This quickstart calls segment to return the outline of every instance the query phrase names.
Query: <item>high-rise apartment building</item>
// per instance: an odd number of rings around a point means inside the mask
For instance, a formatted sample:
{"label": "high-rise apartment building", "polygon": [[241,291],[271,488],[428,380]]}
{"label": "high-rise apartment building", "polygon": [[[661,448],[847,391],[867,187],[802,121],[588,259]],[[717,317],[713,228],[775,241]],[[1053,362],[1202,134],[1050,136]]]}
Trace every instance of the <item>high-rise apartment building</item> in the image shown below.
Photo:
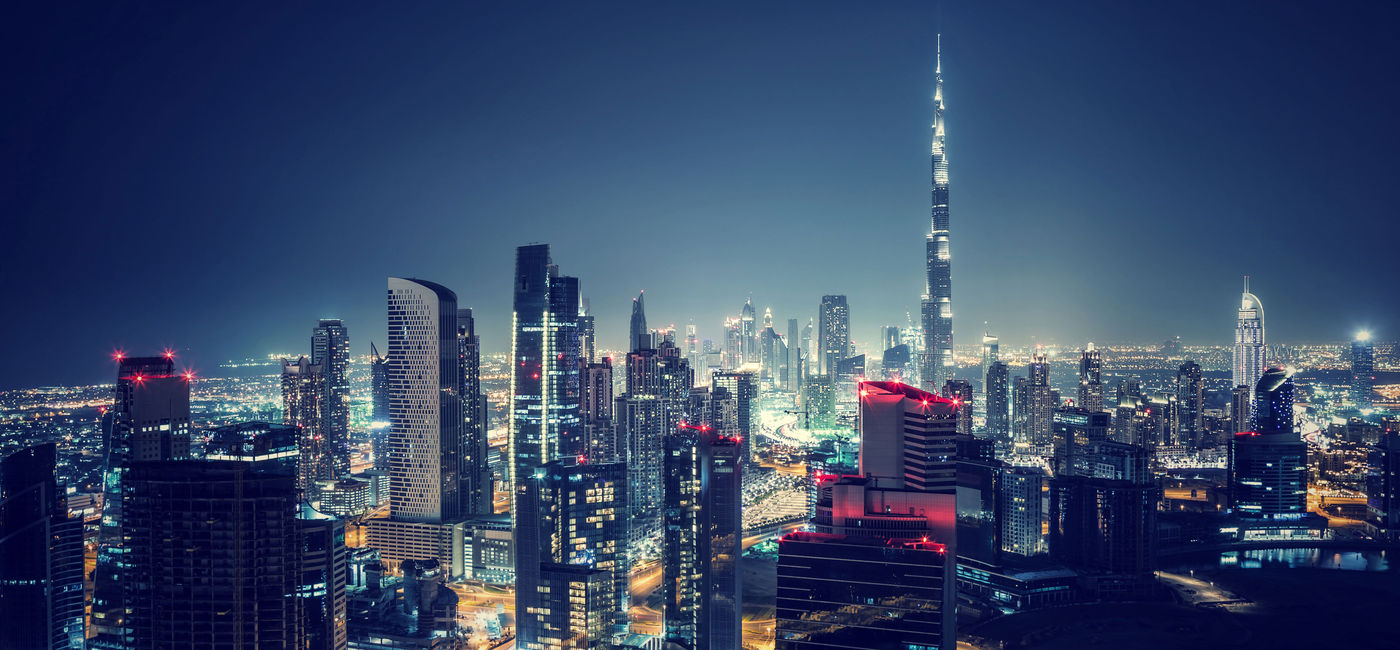
{"label": "high-rise apartment building", "polygon": [[1049,363],[1045,354],[1034,354],[1028,367],[1027,404],[1027,417],[1026,422],[1028,441],[1033,445],[1041,447],[1051,444],[1052,435],[1052,416],[1056,401],[1049,383]]}
{"label": "high-rise apartment building", "polygon": [[1045,534],[1043,530],[1046,511],[1044,503],[1047,478],[1041,468],[1027,467],[1005,467],[1002,473],[999,498],[1002,550],[1005,553],[1029,557],[1046,553]]}
{"label": "high-rise apartment building", "polygon": [[754,372],[745,370],[715,372],[711,382],[714,388],[722,388],[734,400],[737,425],[736,436],[740,441],[741,454],[746,464],[752,461],[752,442],[757,432],[760,411],[758,378]]}
{"label": "high-rise apartment building", "polygon": [[52,442],[19,450],[0,461],[0,648],[79,649],[85,647],[85,615],[83,522],[81,518],[70,516],[63,488],[56,480],[57,448]]}
{"label": "high-rise apartment building", "polygon": [[1204,424],[1204,384],[1201,365],[1188,360],[1179,367],[1176,378],[1175,396],[1179,411],[1179,429],[1181,442],[1194,448],[1202,448],[1205,437]]}

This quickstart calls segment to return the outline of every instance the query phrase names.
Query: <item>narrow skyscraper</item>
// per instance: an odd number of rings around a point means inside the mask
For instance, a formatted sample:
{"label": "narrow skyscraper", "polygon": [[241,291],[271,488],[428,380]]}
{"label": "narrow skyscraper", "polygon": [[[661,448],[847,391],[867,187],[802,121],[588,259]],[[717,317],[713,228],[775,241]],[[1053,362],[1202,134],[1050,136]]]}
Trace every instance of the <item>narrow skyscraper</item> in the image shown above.
{"label": "narrow skyscraper", "polygon": [[1256,296],[1249,292],[1248,276],[1245,276],[1244,285],[1238,316],[1233,354],[1233,370],[1232,377],[1234,386],[1246,386],[1252,391],[1265,371],[1266,348],[1264,320],[1264,312],[1262,304]]}
{"label": "narrow skyscraper", "polygon": [[926,290],[922,300],[921,311],[925,342],[925,349],[921,359],[921,378],[927,385],[941,386],[953,369],[953,312],[951,303],[949,179],[945,137],[943,90],[941,70],[941,38],[940,34],[937,54],[931,158],[932,191],[931,198],[932,223],[930,232],[926,237]]}
{"label": "narrow skyscraper", "polygon": [[481,341],[475,330],[475,322],[472,309],[457,309],[457,333],[459,372],[459,391],[462,407],[463,425],[461,455],[460,493],[463,498],[463,514],[492,514],[494,482],[487,460],[488,450],[488,412],[485,395],[480,386]]}
{"label": "narrow skyscraper", "polygon": [[349,413],[350,407],[350,388],[348,375],[349,345],[348,331],[340,319],[321,319],[313,331],[311,363],[322,366],[325,378],[322,417],[324,421],[322,429],[329,455],[331,475],[325,478],[349,477],[350,469]]}
{"label": "narrow skyscraper", "polygon": [[653,348],[650,331],[647,326],[644,303],[644,290],[633,300],[629,331],[629,346],[631,351]]}
{"label": "narrow skyscraper", "polygon": [[827,295],[822,297],[817,334],[818,364],[817,374],[830,377],[836,374],[838,363],[844,360],[850,355],[849,312],[846,295]]}
{"label": "narrow skyscraper", "polygon": [[57,452],[55,443],[45,443],[13,453],[0,462],[0,554],[0,648],[64,649],[84,647],[84,562],[82,517],[70,517],[63,488],[55,478]]}
{"label": "narrow skyscraper", "polygon": [[1079,368],[1078,407],[1092,411],[1103,411],[1104,391],[1102,380],[1102,364],[1101,355],[1091,342],[1082,353]]}
{"label": "narrow skyscraper", "polygon": [[1374,379],[1374,349],[1370,333],[1366,331],[1358,333],[1351,346],[1351,397],[1357,409],[1370,409],[1373,405]]}

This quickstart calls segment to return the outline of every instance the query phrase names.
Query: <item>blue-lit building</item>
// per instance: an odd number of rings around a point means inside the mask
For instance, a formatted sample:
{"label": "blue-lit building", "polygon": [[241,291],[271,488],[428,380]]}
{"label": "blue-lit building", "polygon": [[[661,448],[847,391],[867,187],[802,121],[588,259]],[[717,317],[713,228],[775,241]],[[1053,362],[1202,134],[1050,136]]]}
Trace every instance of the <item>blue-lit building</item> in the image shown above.
{"label": "blue-lit building", "polygon": [[0,462],[0,648],[82,649],[85,642],[85,616],[83,520],[69,515],[64,492],[55,475],[57,452],[55,443],[46,443],[15,452]]}
{"label": "blue-lit building", "polygon": [[685,426],[667,438],[664,468],[665,500],[665,545],[663,556],[664,629],[666,639],[692,650],[715,650],[741,646],[742,582],[739,559],[742,554],[742,466],[738,440],[721,435],[707,425]]}
{"label": "blue-lit building", "polygon": [[1309,515],[1306,502],[1308,481],[1307,446],[1294,426],[1294,387],[1291,370],[1273,368],[1264,372],[1255,387],[1254,430],[1234,433],[1229,450],[1229,500],[1233,513],[1241,519],[1241,537],[1245,539],[1266,539],[1319,536],[1326,523],[1314,515]]}

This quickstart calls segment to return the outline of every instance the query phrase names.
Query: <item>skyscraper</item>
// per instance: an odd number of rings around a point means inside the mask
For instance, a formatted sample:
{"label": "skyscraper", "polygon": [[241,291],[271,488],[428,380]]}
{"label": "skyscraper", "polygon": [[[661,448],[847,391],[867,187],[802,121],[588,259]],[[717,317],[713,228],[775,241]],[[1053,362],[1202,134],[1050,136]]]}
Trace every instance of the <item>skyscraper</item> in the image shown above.
{"label": "skyscraper", "polygon": [[0,626],[0,647],[13,648],[82,649],[85,642],[85,616],[83,522],[80,517],[70,517],[62,485],[55,478],[57,452],[55,443],[45,443],[13,453],[0,462]]}
{"label": "skyscraper", "polygon": [[1265,372],[1255,387],[1255,430],[1237,433],[1233,437],[1229,455],[1230,501],[1237,513],[1246,518],[1283,520],[1295,519],[1307,512],[1306,502],[1308,478],[1307,447],[1294,426],[1294,386],[1290,372],[1283,368],[1274,368]]}
{"label": "skyscraper", "polygon": [[322,431],[329,453],[331,475],[325,478],[349,477],[350,469],[349,413],[350,405],[350,388],[348,376],[349,348],[348,332],[340,319],[321,319],[313,331],[311,363],[322,366],[325,378],[322,416],[324,420]]}
{"label": "skyscraper", "polygon": [[957,420],[957,405],[954,401],[904,384],[866,381],[860,384],[859,395],[860,475],[874,478],[876,486],[952,493],[956,484],[955,443]]}
{"label": "skyscraper", "polygon": [[957,434],[962,435],[971,435],[972,429],[974,394],[972,383],[966,380],[948,379],[942,387],[942,396],[955,402],[957,409]]}
{"label": "skyscraper", "polygon": [[1351,394],[1352,400],[1358,409],[1370,409],[1373,405],[1374,377],[1374,348],[1369,331],[1363,331],[1358,333],[1351,346]]}
{"label": "skyscraper", "polygon": [[1102,380],[1102,366],[1101,355],[1091,341],[1082,354],[1079,367],[1078,407],[1094,411],[1103,411],[1104,391]]}
{"label": "skyscraper", "polygon": [[[573,458],[548,462],[533,471],[531,477],[524,479],[520,499],[520,512],[539,513],[537,519],[523,520],[516,530],[517,584],[516,589],[517,647],[529,649],[552,648],[602,648],[607,638],[598,633],[619,634],[627,630],[628,578],[631,569],[628,557],[628,473],[624,463],[579,464]],[[603,625],[565,615],[573,606],[571,592],[556,593],[559,572],[600,572],[582,582],[597,582],[602,593],[589,598],[595,602],[587,608]],[[522,572],[530,582],[521,584]]]}
{"label": "skyscraper", "polygon": [[581,400],[580,413],[586,431],[587,445],[585,455],[591,462],[606,462],[626,459],[625,444],[619,444],[614,436],[613,417],[613,368],[610,359],[605,357],[599,362],[586,364],[581,375]]}
{"label": "skyscraper", "polygon": [[759,352],[758,327],[755,310],[751,303],[751,299],[747,299],[741,310],[741,315],[739,319],[741,343],[741,364],[757,363],[761,361]]}
{"label": "skyscraper", "polygon": [[129,573],[131,648],[189,648],[207,646],[211,640],[227,640],[231,645],[267,647],[304,647],[307,634],[297,598],[287,597],[300,591],[304,550],[297,518],[294,477],[290,474],[257,472],[256,463],[243,461],[134,462],[128,475],[124,508],[129,546],[124,562]]}
{"label": "skyscraper", "polygon": [[982,339],[982,361],[979,374],[981,379],[985,379],[990,371],[992,364],[1000,361],[999,350],[999,340],[997,336],[993,335],[989,332],[984,332]]}
{"label": "skyscraper", "polygon": [[832,376],[836,373],[836,365],[850,355],[849,320],[849,309],[845,295],[827,295],[822,298],[819,314],[819,322],[817,334],[818,356],[818,374]]}
{"label": "skyscraper", "polygon": [[390,513],[394,520],[423,523],[440,523],[464,516],[461,488],[463,428],[456,294],[442,285],[418,279],[388,278],[388,342],[391,422]]}
{"label": "skyscraper", "polygon": [[617,440],[626,445],[624,450],[629,482],[632,488],[630,492],[630,517],[633,523],[632,532],[634,539],[639,542],[659,533],[662,501],[662,484],[661,469],[666,428],[662,401],[658,396],[650,394],[629,394],[616,398],[614,411]]}
{"label": "skyscraper", "polygon": [[1179,367],[1176,379],[1176,398],[1179,411],[1179,429],[1182,442],[1196,448],[1203,446],[1205,435],[1203,422],[1205,406],[1204,401],[1204,385],[1201,366],[1193,361],[1188,360]]}
{"label": "skyscraper", "polygon": [[739,438],[742,458],[746,464],[752,461],[752,442],[759,424],[760,408],[759,400],[758,379],[754,372],[742,370],[715,372],[712,381],[713,388],[723,388],[734,401],[738,428],[735,436]]}
{"label": "skyscraper", "polygon": [[941,39],[940,35],[936,67],[933,132],[931,154],[932,197],[932,229],[926,237],[926,290],[923,296],[921,308],[925,345],[921,366],[921,379],[933,386],[941,386],[953,369],[953,312],[951,304],[949,189],[948,162],[945,149],[945,137],[943,87],[941,72]]}
{"label": "skyscraper", "polygon": [[333,474],[331,449],[323,429],[329,421],[324,416],[325,404],[328,394],[325,385],[327,379],[322,365],[312,363],[308,357],[302,356],[294,363],[283,359],[282,366],[283,424],[297,427],[299,447],[299,462],[297,470],[297,489],[303,497],[311,493],[317,480],[332,480]]}
{"label": "skyscraper", "polygon": [[371,358],[370,362],[371,380],[372,408],[370,432],[374,470],[388,472],[390,423],[389,406],[388,360],[382,356],[371,341]]}
{"label": "skyscraper", "polygon": [[1027,433],[1030,444],[1041,446],[1050,445],[1052,436],[1052,414],[1055,407],[1055,402],[1048,379],[1049,365],[1047,357],[1043,354],[1034,354],[1028,368],[1027,405]]}
{"label": "skyscraper", "polygon": [[1050,502],[1049,551],[1054,558],[1081,572],[1093,592],[1100,598],[1132,598],[1151,588],[1155,563],[1156,518],[1158,491],[1150,472],[1146,471],[1151,453],[1140,447],[1100,439],[1084,446],[1071,445],[1063,448],[1084,454],[1086,462],[1057,457],[1056,464],[1065,469],[1050,480]]}
{"label": "skyscraper", "polygon": [[1265,371],[1266,351],[1264,320],[1264,312],[1262,304],[1256,296],[1249,292],[1248,279],[1246,275],[1244,282],[1244,290],[1238,315],[1233,356],[1233,385],[1254,388]]}
{"label": "skyscraper", "polygon": [[992,436],[1001,439],[1009,439],[1010,435],[1009,398],[1008,387],[1009,370],[1006,364],[999,361],[993,361],[989,367],[986,376],[986,387],[985,394],[987,427]]}
{"label": "skyscraper", "polygon": [[1377,443],[1368,450],[1367,462],[1366,491],[1367,502],[1366,529],[1369,535],[1375,538],[1394,541],[1400,538],[1400,432],[1384,431]]}
{"label": "skyscraper", "polygon": [[787,352],[788,382],[786,388],[797,395],[801,395],[805,373],[803,361],[803,353],[804,347],[801,343],[800,331],[797,319],[788,319],[787,326]]}
{"label": "skyscraper", "polygon": [[96,636],[91,642],[94,648],[125,648],[133,642],[130,624],[131,603],[127,590],[131,584],[123,558],[127,552],[123,496],[127,471],[132,462],[181,459],[189,457],[191,427],[189,401],[191,374],[176,375],[172,352],[163,356],[129,358],[117,353],[118,372],[113,405],[104,418],[105,448],[103,503],[91,620]]}
{"label": "skyscraper", "polygon": [[580,359],[582,363],[592,363],[596,357],[596,341],[595,318],[591,313],[590,302],[586,298],[582,300],[580,312],[578,319],[578,327],[580,342]]}
{"label": "skyscraper", "polygon": [[1045,516],[1043,496],[1047,478],[1043,470],[1037,467],[1004,467],[1001,478],[999,500],[1002,552],[1028,557],[1045,553],[1046,547],[1043,525]]}
{"label": "skyscraper", "polygon": [[742,464],[739,453],[739,441],[719,434],[707,424],[685,425],[666,439],[665,474],[665,547],[663,557],[664,622],[666,638],[695,650],[739,647],[742,606],[742,579],[739,562],[743,534],[741,512],[742,488]]}
{"label": "skyscraper", "polygon": [[491,514],[493,510],[494,487],[493,476],[488,464],[488,412],[485,395],[481,388],[480,379],[481,342],[475,331],[472,309],[457,309],[457,329],[459,390],[463,423],[461,453],[460,493],[463,500],[462,514]]}
{"label": "skyscraper", "polygon": [[650,331],[647,326],[644,303],[644,290],[633,300],[629,328],[629,345],[630,351],[649,349],[653,347]]}

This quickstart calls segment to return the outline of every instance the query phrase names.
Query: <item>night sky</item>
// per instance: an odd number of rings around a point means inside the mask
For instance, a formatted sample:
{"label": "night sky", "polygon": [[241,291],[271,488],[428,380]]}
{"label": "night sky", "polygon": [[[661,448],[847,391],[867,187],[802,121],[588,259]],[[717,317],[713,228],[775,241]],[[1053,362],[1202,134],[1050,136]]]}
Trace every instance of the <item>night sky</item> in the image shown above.
{"label": "night sky", "polygon": [[203,373],[224,359],[306,350],[317,317],[346,318],[356,354],[385,339],[385,277],[394,274],[443,282],[475,310],[488,352],[508,349],[513,249],[528,242],[549,242],[562,272],[580,277],[607,347],[625,342],[631,296],[645,288],[651,325],[692,321],[707,338],[751,295],[760,315],[771,306],[778,323],[814,317],[822,293],[848,294],[856,341],[874,344],[878,327],[918,316],[929,215],[929,133],[936,33],[942,30],[949,147],[956,342],[975,342],[986,320],[1006,343],[1154,341],[1178,334],[1189,344],[1228,344],[1243,273],[1265,304],[1270,342],[1337,342],[1361,327],[1400,339],[1395,191],[1400,169],[1394,4],[1248,3],[949,3],[940,16],[933,3],[490,3],[220,3],[211,7],[33,2],[2,9],[5,98],[0,112],[0,207],[4,214],[0,387],[111,381],[110,350],[149,354],[171,345]]}

